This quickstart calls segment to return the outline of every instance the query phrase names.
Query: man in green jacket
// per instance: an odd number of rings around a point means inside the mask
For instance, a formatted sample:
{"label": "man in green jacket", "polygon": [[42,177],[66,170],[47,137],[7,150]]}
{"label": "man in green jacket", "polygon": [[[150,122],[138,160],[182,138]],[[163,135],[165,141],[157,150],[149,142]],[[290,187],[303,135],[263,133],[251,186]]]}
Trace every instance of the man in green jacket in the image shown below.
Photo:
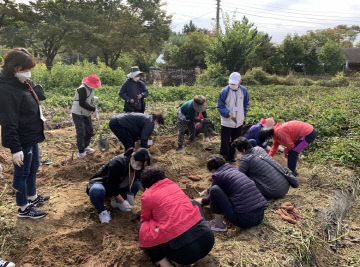
{"label": "man in green jacket", "polygon": [[193,142],[195,138],[195,129],[194,122],[203,122],[203,119],[196,119],[197,116],[199,116],[199,113],[202,113],[204,118],[207,118],[206,107],[206,97],[202,95],[196,95],[193,99],[185,102],[179,107],[177,112],[178,134],[178,146],[177,151],[183,150],[182,149],[184,139],[184,135],[187,128],[190,136],[189,141]]}

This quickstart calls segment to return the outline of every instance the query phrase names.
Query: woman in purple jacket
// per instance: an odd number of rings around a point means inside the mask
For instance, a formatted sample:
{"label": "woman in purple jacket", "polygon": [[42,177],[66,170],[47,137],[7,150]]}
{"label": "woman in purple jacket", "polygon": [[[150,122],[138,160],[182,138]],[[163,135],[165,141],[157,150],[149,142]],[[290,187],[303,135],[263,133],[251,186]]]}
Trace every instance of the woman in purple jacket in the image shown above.
{"label": "woman in purple jacket", "polygon": [[206,197],[198,200],[202,205],[206,205],[210,204],[210,208],[216,218],[209,222],[212,230],[217,231],[226,232],[227,228],[223,220],[222,214],[233,224],[242,228],[249,228],[257,225],[261,223],[264,217],[264,207],[267,202],[252,180],[225,161],[222,155],[211,155],[207,162],[207,168],[212,174],[212,186],[203,192]]}

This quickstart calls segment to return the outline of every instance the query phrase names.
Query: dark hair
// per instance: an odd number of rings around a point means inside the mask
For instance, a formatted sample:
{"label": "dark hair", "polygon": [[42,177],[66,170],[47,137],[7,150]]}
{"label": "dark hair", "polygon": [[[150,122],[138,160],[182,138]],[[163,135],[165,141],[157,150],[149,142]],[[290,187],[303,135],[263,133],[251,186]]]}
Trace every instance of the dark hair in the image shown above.
{"label": "dark hair", "polygon": [[264,143],[266,141],[270,138],[274,136],[274,127],[268,127],[266,128],[262,128],[259,133],[258,140],[259,138],[260,143]]}
{"label": "dark hair", "polygon": [[153,112],[152,115],[154,122],[155,120],[159,123],[157,124],[164,125],[164,118],[162,113],[160,112]]}
{"label": "dark hair", "polygon": [[210,156],[207,161],[207,167],[209,171],[216,170],[220,167],[226,163],[226,162],[223,156],[219,154],[214,154]]}
{"label": "dark hair", "polygon": [[166,178],[164,169],[160,166],[155,164],[155,165],[145,167],[141,174],[141,176],[140,180],[143,187],[144,188],[149,188],[158,181],[162,180]]}
{"label": "dark hair", "polygon": [[238,151],[243,152],[251,149],[252,147],[251,143],[250,143],[246,137],[239,137],[232,142],[232,147],[237,149]]}
{"label": "dark hair", "polygon": [[206,97],[202,95],[196,95],[195,97],[194,95],[193,101],[198,105],[203,105],[206,101]]}
{"label": "dark hair", "polygon": [[11,74],[15,74],[16,70],[14,69],[17,67],[21,67],[20,71],[21,70],[25,70],[32,69],[36,64],[34,57],[31,55],[29,51],[24,48],[17,47],[19,48],[14,48],[9,51],[8,52],[5,56],[4,59],[4,64],[3,69],[6,73]]}

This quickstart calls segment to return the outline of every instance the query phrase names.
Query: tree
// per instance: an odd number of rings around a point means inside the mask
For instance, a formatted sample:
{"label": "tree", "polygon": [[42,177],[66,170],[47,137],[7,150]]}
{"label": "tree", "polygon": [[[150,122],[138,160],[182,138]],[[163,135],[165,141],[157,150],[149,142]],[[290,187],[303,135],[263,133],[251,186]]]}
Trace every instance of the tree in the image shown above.
{"label": "tree", "polygon": [[325,72],[332,74],[336,74],[337,72],[341,70],[345,62],[345,59],[343,55],[341,47],[336,43],[332,41],[328,41],[321,49],[319,55],[320,61],[324,64],[324,68]]}
{"label": "tree", "polygon": [[[185,68],[191,68],[198,67],[205,68],[205,54],[209,47],[209,36],[202,32],[195,31],[183,36],[185,38],[173,38],[174,44],[170,44],[165,46],[164,53],[164,58],[168,65],[176,67]],[[175,43],[179,43],[176,45]]]}
{"label": "tree", "polygon": [[299,70],[299,66],[304,63],[305,49],[302,41],[298,35],[290,36],[292,35],[287,35],[283,41],[281,48],[283,56],[283,58],[282,62],[285,66],[285,68],[293,70]]}
{"label": "tree", "polygon": [[318,74],[322,72],[322,66],[319,60],[318,54],[315,47],[313,47],[306,51],[306,52],[304,56],[304,72],[307,74],[311,75]]}
{"label": "tree", "polygon": [[276,50],[275,46],[271,43],[271,38],[268,34],[258,33],[262,35],[261,37],[262,41],[261,40],[262,45],[257,47],[253,55],[249,58],[248,63],[248,68],[250,69],[254,67],[260,67],[264,70],[268,72],[274,72],[274,69],[271,63],[271,59],[274,55],[276,51]]}
{"label": "tree", "polygon": [[308,31],[306,35],[301,36],[301,38],[305,44],[306,48],[314,47],[321,47],[325,45],[328,41],[332,41],[338,44],[342,47],[345,48],[349,47],[353,47],[353,44],[360,32],[360,26],[355,25],[351,26],[343,25],[338,25],[337,27],[312,31]]}
{"label": "tree", "polygon": [[224,20],[225,30],[224,34],[218,31],[207,53],[207,61],[211,64],[219,63],[231,72],[236,71],[240,71],[245,72],[247,63],[249,62],[249,59],[253,57],[255,52],[264,42],[263,33],[259,32],[253,23],[249,23],[248,19],[245,17],[240,21],[226,17]]}
{"label": "tree", "polygon": [[192,21],[191,19],[189,23],[190,24],[185,24],[183,28],[182,33],[185,34],[185,35],[190,33],[193,32],[197,31],[198,29]]}

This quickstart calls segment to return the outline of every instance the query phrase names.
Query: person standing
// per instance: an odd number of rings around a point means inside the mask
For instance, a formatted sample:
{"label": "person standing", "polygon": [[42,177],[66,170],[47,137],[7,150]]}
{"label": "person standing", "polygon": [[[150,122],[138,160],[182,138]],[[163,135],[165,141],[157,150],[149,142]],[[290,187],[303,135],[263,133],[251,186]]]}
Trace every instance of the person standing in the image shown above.
{"label": "person standing", "polygon": [[74,122],[77,136],[78,158],[83,157],[94,152],[94,149],[89,147],[90,142],[93,135],[93,129],[91,117],[91,113],[96,111],[96,108],[93,102],[99,100],[94,94],[94,89],[101,87],[101,82],[97,75],[92,74],[82,80],[82,84],[76,91],[74,100],[71,111],[73,120]]}
{"label": "person standing", "polygon": [[125,101],[124,106],[124,112],[135,112],[144,113],[146,105],[144,100],[148,95],[148,91],[144,82],[140,80],[140,77],[143,72],[140,71],[138,66],[133,66],[130,73],[127,75],[128,79],[123,83],[119,93],[119,96]]}
{"label": "person standing", "polygon": [[36,87],[30,79],[31,75],[31,70],[36,65],[34,57],[24,48],[13,48],[4,56],[4,64],[0,73],[0,117],[2,145],[11,150],[14,167],[14,172],[13,187],[17,190],[16,195],[16,202],[19,207],[17,217],[37,219],[44,217],[47,213],[35,207],[49,200],[50,196],[42,196],[37,194],[36,185],[36,175],[40,164],[38,143],[45,141],[44,130],[44,124],[45,118],[42,113],[40,101],[45,99],[41,86],[37,86],[37,94],[34,89]]}
{"label": "person standing", "polygon": [[221,116],[221,143],[220,154],[224,157],[226,161],[231,162],[235,162],[234,157],[234,150],[231,146],[231,144],[235,139],[241,135],[242,127],[243,124],[248,111],[249,103],[249,96],[246,88],[241,85],[241,75],[237,72],[233,72],[229,77],[229,85],[222,89],[219,95],[218,99],[217,108]]}

